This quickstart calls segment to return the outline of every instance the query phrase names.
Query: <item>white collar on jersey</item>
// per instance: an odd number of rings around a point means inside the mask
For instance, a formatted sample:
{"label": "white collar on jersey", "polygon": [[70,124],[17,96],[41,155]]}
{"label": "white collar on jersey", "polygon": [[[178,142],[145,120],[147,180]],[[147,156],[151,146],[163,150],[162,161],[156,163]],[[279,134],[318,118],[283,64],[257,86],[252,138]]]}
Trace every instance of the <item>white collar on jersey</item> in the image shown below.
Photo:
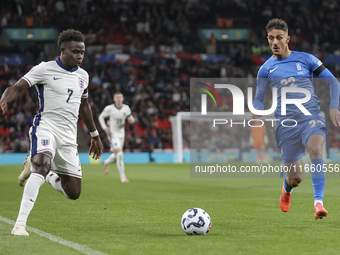
{"label": "white collar on jersey", "polygon": [[114,104],[113,104],[116,109],[121,110],[123,108],[123,104],[121,108],[116,108],[118,107]]}

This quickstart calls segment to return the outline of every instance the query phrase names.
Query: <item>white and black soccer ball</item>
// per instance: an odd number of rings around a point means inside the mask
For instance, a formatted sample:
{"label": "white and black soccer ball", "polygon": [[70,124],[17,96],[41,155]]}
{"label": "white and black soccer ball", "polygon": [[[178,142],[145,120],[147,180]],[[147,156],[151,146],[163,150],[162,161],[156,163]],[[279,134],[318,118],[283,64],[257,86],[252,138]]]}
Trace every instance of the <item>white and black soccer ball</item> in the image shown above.
{"label": "white and black soccer ball", "polygon": [[208,213],[202,209],[200,208],[191,208],[186,211],[183,215],[181,220],[181,224],[183,231],[189,235],[205,235],[210,231],[211,225],[211,219]]}

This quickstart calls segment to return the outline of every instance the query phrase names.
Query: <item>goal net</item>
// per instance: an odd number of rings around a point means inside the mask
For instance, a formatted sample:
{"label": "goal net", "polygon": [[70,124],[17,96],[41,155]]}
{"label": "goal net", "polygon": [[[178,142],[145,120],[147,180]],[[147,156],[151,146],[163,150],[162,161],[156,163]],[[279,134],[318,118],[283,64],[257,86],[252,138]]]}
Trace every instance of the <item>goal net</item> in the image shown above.
{"label": "goal net", "polygon": [[[203,162],[201,163],[238,161],[247,162],[257,162],[256,151],[251,133],[252,126],[257,122],[251,119],[251,112],[246,112],[241,116],[234,115],[230,112],[208,112],[205,116],[200,112],[178,112],[176,116],[170,117],[170,121],[172,126],[172,135],[175,157],[174,161],[177,163],[189,162]],[[268,115],[260,118],[259,124],[265,125],[265,139],[264,137],[266,161],[281,161],[281,155],[277,147],[275,135],[275,130],[276,124],[274,115]],[[326,144],[323,153],[326,158]],[[321,113],[324,117],[324,112]]]}

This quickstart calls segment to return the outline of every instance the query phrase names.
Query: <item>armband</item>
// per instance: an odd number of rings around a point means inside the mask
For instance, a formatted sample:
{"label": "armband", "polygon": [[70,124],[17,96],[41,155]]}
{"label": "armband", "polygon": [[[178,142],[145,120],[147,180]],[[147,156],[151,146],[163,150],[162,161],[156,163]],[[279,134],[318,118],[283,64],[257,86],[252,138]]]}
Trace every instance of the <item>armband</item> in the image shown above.
{"label": "armband", "polygon": [[325,70],[325,66],[323,65],[320,66],[313,72],[315,76],[319,76],[320,73],[324,70]]}

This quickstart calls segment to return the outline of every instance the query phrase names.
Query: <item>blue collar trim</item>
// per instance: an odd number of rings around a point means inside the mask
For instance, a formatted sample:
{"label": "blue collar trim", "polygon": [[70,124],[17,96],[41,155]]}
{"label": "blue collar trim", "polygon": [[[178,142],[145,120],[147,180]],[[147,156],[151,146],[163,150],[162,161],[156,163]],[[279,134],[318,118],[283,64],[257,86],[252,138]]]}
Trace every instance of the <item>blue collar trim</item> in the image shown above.
{"label": "blue collar trim", "polygon": [[75,69],[70,70],[64,66],[64,65],[61,61],[59,56],[56,60],[57,64],[62,68],[67,71],[73,72],[78,70],[78,67],[74,68]]}

